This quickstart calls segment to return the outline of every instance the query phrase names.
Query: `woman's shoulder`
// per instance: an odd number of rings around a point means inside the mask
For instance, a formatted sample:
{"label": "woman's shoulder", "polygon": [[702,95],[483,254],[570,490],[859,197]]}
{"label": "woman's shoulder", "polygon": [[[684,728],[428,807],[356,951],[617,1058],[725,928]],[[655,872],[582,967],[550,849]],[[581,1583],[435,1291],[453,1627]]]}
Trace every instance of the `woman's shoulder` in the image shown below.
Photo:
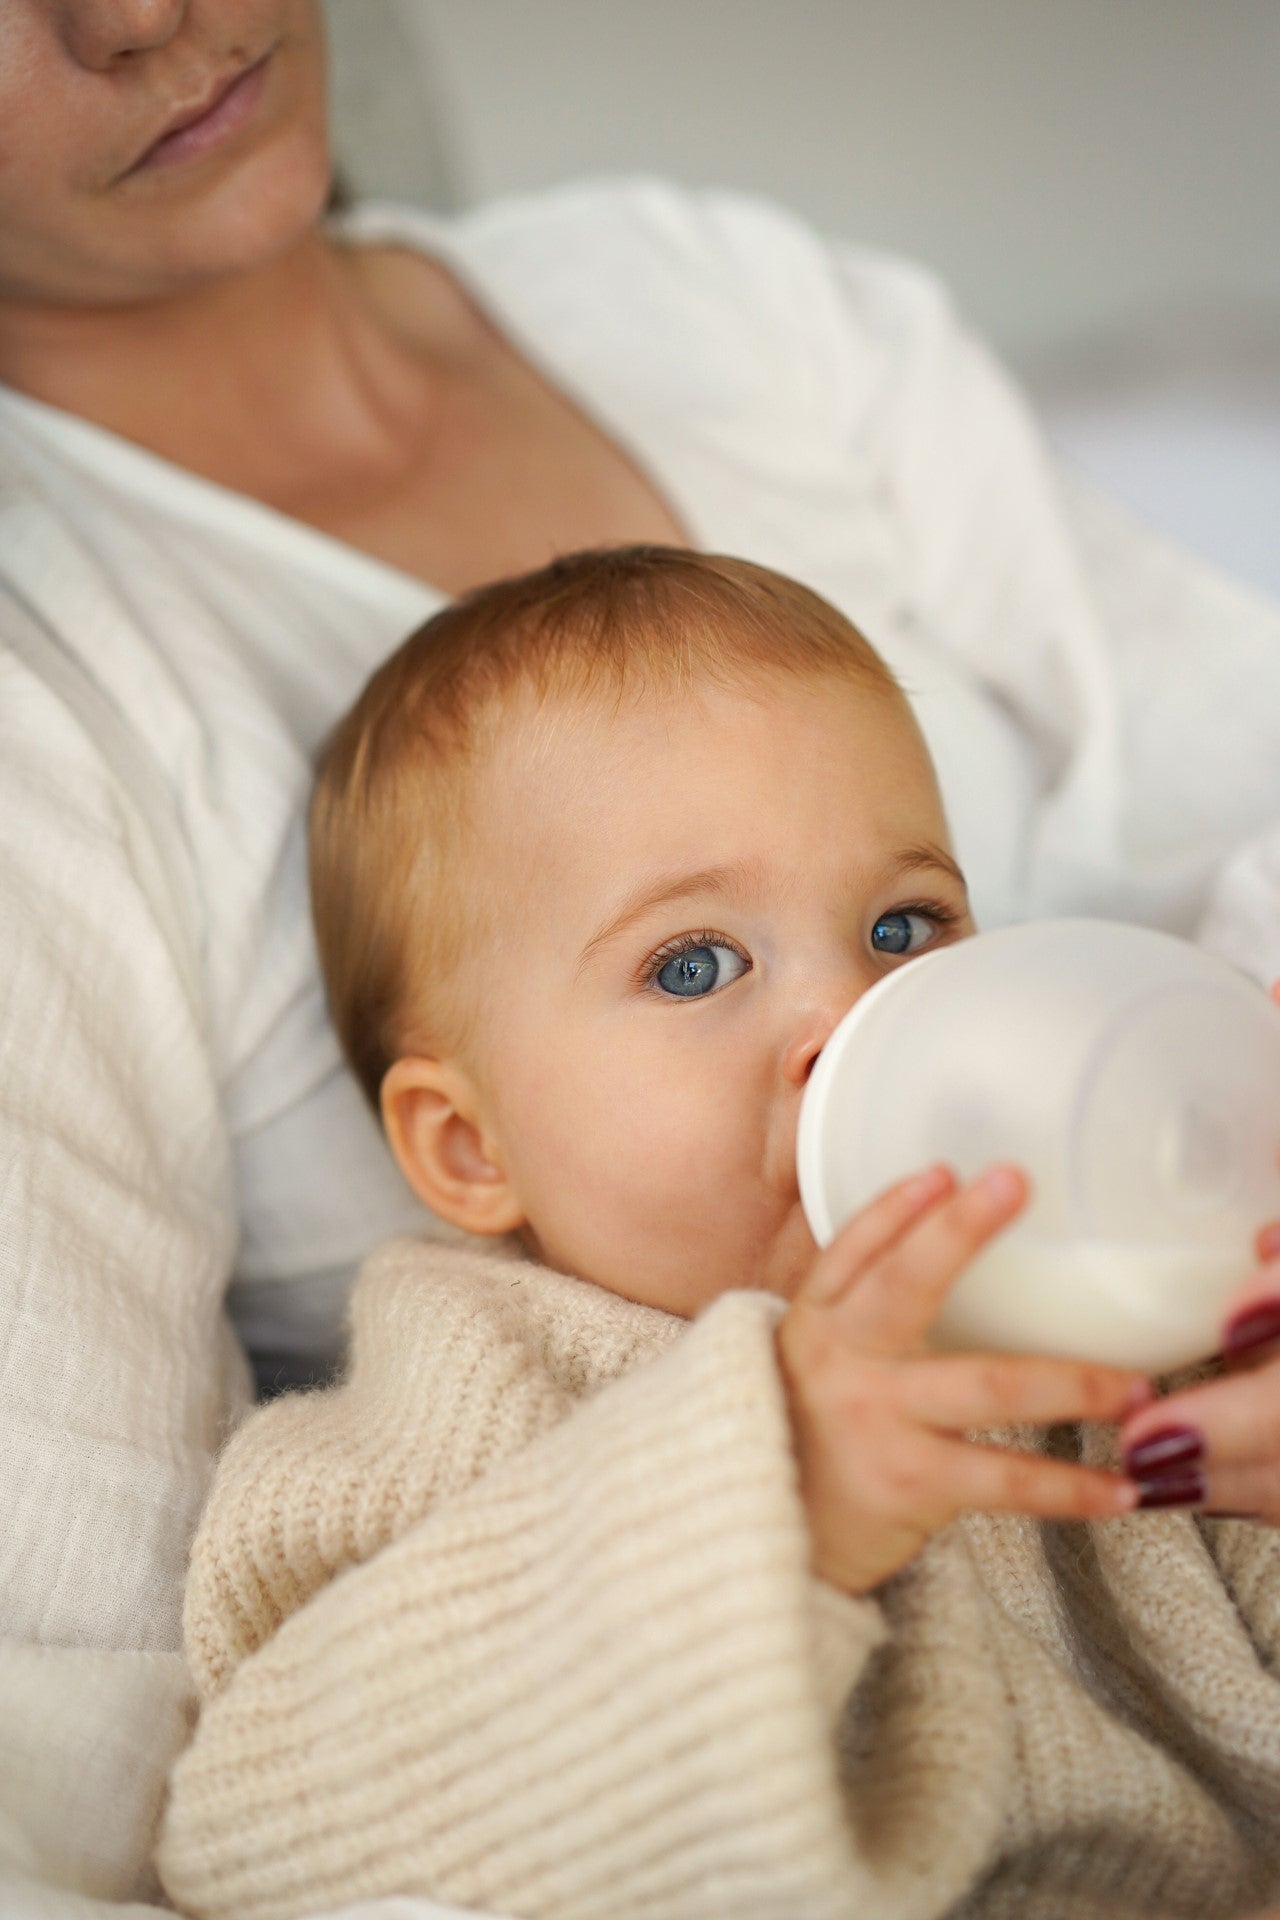
{"label": "woman's shoulder", "polygon": [[774,200],[742,190],[690,187],[652,174],[589,177],[535,193],[502,196],[462,217],[456,229],[462,244],[514,250],[527,245],[550,264],[558,254],[584,249],[604,265],[640,263],[682,276],[696,270],[703,281],[717,270],[728,276],[755,273],[784,257],[794,262],[822,256],[826,243],[810,224]]}
{"label": "woman's shoulder", "polygon": [[834,244],[802,217],[766,197],[738,190],[687,187],[652,175],[590,177],[533,193],[507,195],[449,218],[382,206],[357,207],[345,221],[356,238],[399,239],[437,254],[506,310],[507,317],[549,327],[556,338],[569,333],[589,365],[594,354],[625,351],[632,376],[642,378],[647,359],[668,361],[674,343],[686,365],[704,358],[726,379],[738,372],[754,377],[767,366],[775,379],[782,354],[848,352],[850,336],[865,329],[857,300],[850,302],[851,271],[883,290],[925,276],[886,257]]}
{"label": "woman's shoulder", "polygon": [[823,253],[826,243],[805,220],[767,197],[740,190],[693,188],[652,174],[590,176],[535,191],[504,193],[460,213],[448,215],[380,202],[361,203],[337,217],[336,228],[350,239],[397,236],[409,243],[513,262],[527,257],[549,274],[586,256],[603,265],[631,260],[677,271],[719,265],[727,271],[756,269],[765,259],[790,251],[794,258]]}

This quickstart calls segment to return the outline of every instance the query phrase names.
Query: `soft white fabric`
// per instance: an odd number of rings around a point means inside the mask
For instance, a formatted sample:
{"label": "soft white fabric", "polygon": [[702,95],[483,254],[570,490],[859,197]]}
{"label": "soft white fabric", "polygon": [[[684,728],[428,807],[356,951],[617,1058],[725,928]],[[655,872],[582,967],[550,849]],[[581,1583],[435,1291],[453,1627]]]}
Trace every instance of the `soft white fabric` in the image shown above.
{"label": "soft white fabric", "polygon": [[[325,1344],[347,1276],[376,1239],[422,1224],[340,1062],[323,1013],[305,917],[301,819],[310,751],[375,663],[440,597],[395,571],[40,404],[0,392],[0,808],[0,1603],[5,1642],[0,1648],[0,1906],[21,1915],[79,1913],[75,1897],[149,1898],[149,1836],[186,1696],[175,1662],[184,1554],[218,1440],[245,1402],[247,1384],[222,1335],[222,1295],[233,1271],[264,1334],[280,1334],[282,1294],[313,1345]],[[858,618],[910,683],[935,753],[980,917],[989,924],[1048,909],[1105,910],[1190,931],[1225,856],[1280,813],[1280,616],[1086,499],[1062,499],[1023,409],[928,278],[908,266],[821,243],[788,216],[754,202],[639,183],[586,185],[449,222],[366,209],[354,235],[438,250],[513,338],[649,471],[700,545],[740,552],[803,577]]]}
{"label": "soft white fabric", "polygon": [[1225,864],[1212,889],[1209,901],[1202,915],[1201,937],[1204,944],[1245,965],[1261,980],[1269,983],[1280,979],[1280,819],[1246,843]]}

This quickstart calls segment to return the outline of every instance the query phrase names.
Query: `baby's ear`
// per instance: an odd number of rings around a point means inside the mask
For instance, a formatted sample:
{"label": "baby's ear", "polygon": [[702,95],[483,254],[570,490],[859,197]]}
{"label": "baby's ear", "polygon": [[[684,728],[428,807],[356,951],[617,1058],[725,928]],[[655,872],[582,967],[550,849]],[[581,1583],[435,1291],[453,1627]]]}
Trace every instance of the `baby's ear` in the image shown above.
{"label": "baby's ear", "polygon": [[387,1138],[400,1169],[419,1198],[437,1216],[471,1233],[494,1236],[512,1231],[524,1224],[525,1215],[505,1175],[498,1148],[484,1127],[480,1104],[470,1077],[457,1065],[425,1057],[407,1057],[397,1060],[384,1076],[380,1093],[381,1114]]}

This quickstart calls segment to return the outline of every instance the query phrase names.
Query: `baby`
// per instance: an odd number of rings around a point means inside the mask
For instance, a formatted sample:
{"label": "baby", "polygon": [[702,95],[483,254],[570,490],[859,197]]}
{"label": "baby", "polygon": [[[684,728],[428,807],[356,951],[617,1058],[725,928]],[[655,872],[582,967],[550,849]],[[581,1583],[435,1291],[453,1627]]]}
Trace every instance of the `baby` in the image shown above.
{"label": "baby", "polygon": [[835,1022],[884,973],[974,929],[928,754],[903,693],[863,636],[806,588],[743,561],[654,548],[575,556],[450,605],[381,668],[328,746],[312,812],[312,893],[334,1022],[407,1180],[460,1243],[395,1241],[368,1261],[353,1296],[351,1365],[341,1385],[260,1408],[227,1448],[193,1554],[185,1624],[202,1719],[172,1781],[159,1867],[184,1911],[256,1920],[397,1892],[546,1920],[824,1920],[845,1915],[1039,1920],[1238,1915],[1280,1883],[1280,1551],[1276,1530],[1168,1511],[1168,1480],[1142,1488],[1115,1471],[1115,1423],[1153,1391],[1138,1374],[1052,1359],[931,1353],[926,1336],[951,1282],[1026,1197],[1018,1170],[999,1165],[965,1187],[937,1166],[883,1195],[818,1256],[799,1203],[794,1150],[802,1089]]}

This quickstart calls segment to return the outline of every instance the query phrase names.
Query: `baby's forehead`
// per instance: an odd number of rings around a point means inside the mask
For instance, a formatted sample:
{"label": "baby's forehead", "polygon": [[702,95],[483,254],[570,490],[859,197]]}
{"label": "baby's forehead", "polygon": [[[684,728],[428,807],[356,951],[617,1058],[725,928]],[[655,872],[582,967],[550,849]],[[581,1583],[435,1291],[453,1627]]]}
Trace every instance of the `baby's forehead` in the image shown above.
{"label": "baby's forehead", "polygon": [[[706,671],[668,672],[640,666],[624,676],[575,674],[562,680],[518,682],[505,688],[488,703],[477,732],[482,752],[510,765],[571,770],[586,744],[603,759],[633,759],[638,736],[657,759],[667,753],[673,760],[687,751],[691,729],[720,730],[744,714],[760,715],[785,710],[822,722],[842,714],[875,715],[877,726],[900,736],[904,774],[913,761],[930,759],[907,698],[893,682],[873,682],[861,675],[814,668],[799,670],[781,663],[775,668],[754,664],[729,674]],[[734,744],[732,725],[724,749],[732,754]]]}
{"label": "baby's forehead", "polygon": [[[661,681],[519,690],[501,703],[473,771],[474,825],[484,834],[487,855],[570,867],[573,846],[587,842],[604,857],[622,859],[655,839],[714,858],[729,827],[785,838],[788,829],[812,837],[823,825],[823,781],[832,782],[832,812],[855,837],[861,823],[870,833],[886,808],[915,819],[917,832],[941,812],[931,761],[908,704],[896,688],[871,687],[836,675],[777,674],[728,683],[709,681],[674,687]],[[873,754],[876,768],[862,779],[873,808],[847,806],[849,789]]]}
{"label": "baby's forehead", "polygon": [[[522,839],[544,828],[552,832],[571,815],[577,832],[603,828],[621,797],[636,785],[645,790],[685,775],[699,751],[713,747],[720,759],[735,759],[734,742],[725,737],[725,694],[700,685],[682,689],[639,679],[622,684],[554,685],[544,688],[520,687],[510,690],[488,716],[483,746],[473,762],[473,788],[480,816],[496,834]],[[727,699],[730,707],[747,696],[734,694]]]}

